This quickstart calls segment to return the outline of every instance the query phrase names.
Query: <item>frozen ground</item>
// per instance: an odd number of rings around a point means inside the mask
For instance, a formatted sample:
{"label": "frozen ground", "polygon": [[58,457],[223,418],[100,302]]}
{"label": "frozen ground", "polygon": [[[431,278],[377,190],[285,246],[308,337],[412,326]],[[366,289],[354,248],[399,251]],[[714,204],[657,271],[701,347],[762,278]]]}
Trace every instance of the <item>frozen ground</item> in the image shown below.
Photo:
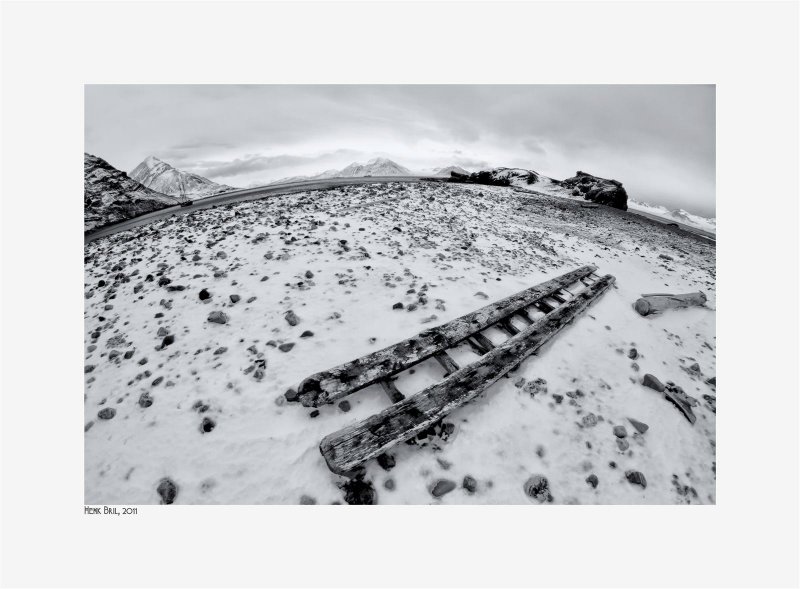
{"label": "frozen ground", "polygon": [[[449,415],[456,434],[418,447],[402,444],[392,452],[397,464],[388,472],[375,462],[368,463],[365,480],[374,485],[379,503],[529,503],[522,485],[534,474],[546,476],[554,503],[713,503],[715,499],[715,390],[704,381],[716,373],[714,244],[666,230],[653,221],[605,208],[581,209],[578,203],[554,197],[525,195],[508,188],[445,184],[353,186],[285,196],[193,212],[92,242],[85,247],[85,501],[89,504],[158,504],[157,485],[166,476],[177,484],[176,504],[344,503],[343,478],[329,472],[317,446],[324,436],[388,406],[386,396],[374,385],[351,396],[348,412],[333,404],[318,412],[284,400],[284,393],[308,375],[383,347],[588,262],[617,277],[616,286],[539,353],[472,403]],[[641,292],[706,292],[708,305],[643,319],[631,307]],[[693,427],[660,393],[639,384],[645,372],[675,382],[699,402]],[[409,395],[442,375],[437,363],[426,362],[397,386]],[[544,378],[548,390],[532,396],[514,384]],[[453,480],[458,487],[438,499],[429,492],[439,479]],[[428,300],[412,311],[391,309],[396,302],[415,303],[423,289]],[[629,448],[622,452],[611,429],[624,424]],[[625,479],[628,469],[646,476],[646,489]],[[460,487],[467,474],[478,482],[474,494]],[[640,436],[626,418],[645,422],[650,429]],[[224,324],[207,321],[216,310],[228,315]],[[294,327],[284,317],[290,309],[300,318]],[[111,420],[97,417],[104,409],[115,409]],[[585,481],[592,473],[599,481],[596,489]]]}

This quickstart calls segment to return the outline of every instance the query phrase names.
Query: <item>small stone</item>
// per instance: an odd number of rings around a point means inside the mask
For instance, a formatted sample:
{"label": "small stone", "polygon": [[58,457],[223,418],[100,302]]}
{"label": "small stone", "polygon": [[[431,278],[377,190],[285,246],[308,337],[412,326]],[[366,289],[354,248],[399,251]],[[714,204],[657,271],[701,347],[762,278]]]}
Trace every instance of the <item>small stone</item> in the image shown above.
{"label": "small stone", "polygon": [[220,324],[226,324],[229,318],[224,312],[218,311],[212,311],[208,316],[207,321],[210,322]]}
{"label": "small stone", "polygon": [[124,353],[124,359],[131,359],[134,354],[134,350],[129,350]]}
{"label": "small stone", "polygon": [[313,272],[309,270],[308,269],[305,273],[305,278],[308,279],[312,279],[314,276]]}
{"label": "small stone", "polygon": [[314,410],[312,410],[309,415],[311,419],[312,418],[315,418],[319,416],[320,415],[320,411],[316,409]]}
{"label": "small stone", "polygon": [[599,483],[599,479],[598,478],[595,474],[590,474],[585,480],[585,482],[589,484],[592,488],[596,488],[597,487]]}
{"label": "small stone", "polygon": [[228,348],[224,346],[220,347],[214,351],[214,355],[220,355],[226,352]]}
{"label": "small stone", "polygon": [[393,305],[392,309],[396,310],[399,309],[403,309],[404,307],[403,303],[402,302],[398,302]]}
{"label": "small stone", "polygon": [[639,355],[637,350],[635,349],[637,348],[631,348],[628,353],[628,358],[633,360],[637,359]]}
{"label": "small stone", "polygon": [[345,501],[351,505],[371,505],[376,504],[377,496],[373,486],[370,482],[365,482],[363,479],[357,478],[349,481],[342,486],[345,492]]}
{"label": "small stone", "polygon": [[284,394],[286,401],[291,402],[297,402],[299,398],[299,392],[293,388],[289,388]]}
{"label": "small stone", "polygon": [[162,382],[164,378],[163,376],[160,376],[158,377],[152,381],[151,386],[157,386]]}
{"label": "small stone", "polygon": [[309,330],[305,330],[300,336],[302,338],[307,338],[315,336],[313,332]]}
{"label": "small stone", "polygon": [[204,416],[200,427],[201,433],[210,433],[216,427],[216,423],[210,418]]}
{"label": "small stone", "polygon": [[585,427],[593,427],[598,424],[597,416],[591,412],[583,416],[582,420],[582,425]]}
{"label": "small stone", "polygon": [[288,343],[284,343],[278,346],[279,350],[285,353],[290,351],[295,345],[295,344],[290,342]]}
{"label": "small stone", "polygon": [[620,452],[624,452],[628,450],[629,446],[629,442],[628,441],[624,439],[618,438],[617,440],[616,438],[616,443]]}
{"label": "small stone", "polygon": [[390,491],[395,489],[395,481],[391,478],[389,478],[385,480],[383,485],[385,489],[390,490]]}
{"label": "small stone", "polygon": [[140,396],[138,402],[139,406],[143,408],[147,408],[153,405],[153,399],[148,392],[143,392]]}
{"label": "small stone", "polygon": [[553,394],[552,396],[556,404],[561,404],[563,400],[563,395],[557,394]]}
{"label": "small stone", "polygon": [[613,431],[614,435],[618,438],[623,438],[627,437],[627,432],[625,427],[621,425],[616,425],[618,426],[614,426]]}
{"label": "small stone", "polygon": [[649,428],[648,425],[633,418],[628,417],[627,419],[638,433],[643,434],[647,432]]}
{"label": "small stone", "polygon": [[625,474],[627,480],[632,484],[640,485],[642,488],[646,488],[647,484],[645,477],[642,473],[638,471],[628,470]]}
{"label": "small stone", "polygon": [[299,322],[300,321],[296,314],[291,310],[290,310],[285,313],[284,317],[287,322],[291,326],[296,326]]}
{"label": "small stone", "polygon": [[396,461],[393,455],[384,453],[377,457],[377,462],[384,470],[389,471],[396,465]]}
{"label": "small stone", "polygon": [[716,378],[715,376],[706,380],[705,382],[710,385],[715,387],[716,385]]}
{"label": "small stone", "polygon": [[241,299],[240,295],[236,294],[233,294],[229,296],[231,303],[236,303]]}
{"label": "small stone", "polygon": [[349,412],[351,408],[351,403],[347,400],[342,400],[338,405],[339,409],[343,412]]}
{"label": "small stone", "polygon": [[469,475],[466,475],[462,482],[462,487],[470,494],[474,494],[477,488],[477,483],[476,479]]}
{"label": "small stone", "polygon": [[487,294],[481,291],[477,291],[474,296],[484,299],[488,299],[489,298]]}
{"label": "small stone", "polygon": [[450,492],[456,488],[456,483],[450,480],[446,479],[439,479],[435,484],[430,491],[433,496],[438,498]]}
{"label": "small stone", "polygon": [[100,410],[97,415],[99,419],[105,420],[109,420],[113,418],[116,414],[116,409],[112,408],[105,408]]}
{"label": "small stone", "polygon": [[642,381],[643,385],[655,390],[659,392],[663,392],[666,388],[664,384],[657,378],[651,374],[645,374],[645,375]]}
{"label": "small stone", "polygon": [[163,338],[162,342],[161,347],[164,348],[172,344],[175,340],[175,336],[171,334]]}
{"label": "small stone", "polygon": [[86,423],[84,428],[84,432],[86,432],[94,425],[94,421],[92,420],[90,420],[90,421]]}
{"label": "small stone", "polygon": [[547,478],[542,475],[537,474],[530,477],[524,484],[523,488],[526,494],[531,498],[541,503],[548,501],[552,501],[552,497],[549,491],[549,484]]}
{"label": "small stone", "polygon": [[314,505],[318,502],[314,498],[307,495],[302,495],[300,499],[300,505]]}
{"label": "small stone", "polygon": [[203,301],[207,300],[211,298],[211,295],[207,289],[203,288],[199,293],[198,295],[200,300]]}
{"label": "small stone", "polygon": [[514,382],[514,386],[517,388],[521,388],[525,385],[526,381],[527,380],[523,377],[518,377]]}
{"label": "small stone", "polygon": [[157,491],[161,498],[161,504],[169,505],[173,503],[178,493],[178,487],[173,481],[168,478],[162,478],[157,487]]}
{"label": "small stone", "polygon": [[88,373],[92,372],[95,368],[95,366],[93,365],[85,365],[84,369],[84,373]]}

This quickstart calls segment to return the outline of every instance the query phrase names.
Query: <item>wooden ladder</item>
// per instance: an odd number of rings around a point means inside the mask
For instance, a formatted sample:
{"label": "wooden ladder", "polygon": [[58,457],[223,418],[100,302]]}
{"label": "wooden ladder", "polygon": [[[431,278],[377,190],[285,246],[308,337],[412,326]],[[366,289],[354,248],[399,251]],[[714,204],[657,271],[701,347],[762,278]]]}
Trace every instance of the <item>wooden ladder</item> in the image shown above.
{"label": "wooden ladder", "polygon": [[[473,399],[535,352],[605,292],[616,280],[610,275],[598,277],[594,266],[584,266],[393,345],[363,357],[309,377],[299,387],[298,400],[305,406],[317,406],[335,401],[372,384],[379,383],[393,404],[381,412],[326,436],[320,444],[320,450],[331,471],[345,475],[353,472],[367,461],[378,456],[395,445],[410,439],[438,422],[452,411]],[[434,358],[445,370],[444,379],[407,398],[394,384],[396,375],[429,358]],[[461,368],[446,351],[467,342],[478,358],[472,363]],[[508,336],[502,343],[494,344],[483,332],[492,326]],[[522,329],[512,322],[513,317],[526,326]],[[581,290],[574,290],[574,285],[582,285]]]}

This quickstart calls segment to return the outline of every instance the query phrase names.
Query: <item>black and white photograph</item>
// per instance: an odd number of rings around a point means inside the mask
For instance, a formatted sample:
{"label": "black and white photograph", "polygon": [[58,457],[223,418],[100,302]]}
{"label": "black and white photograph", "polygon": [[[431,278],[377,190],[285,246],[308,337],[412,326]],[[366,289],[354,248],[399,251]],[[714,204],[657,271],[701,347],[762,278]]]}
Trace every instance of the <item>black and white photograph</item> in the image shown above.
{"label": "black and white photograph", "polygon": [[716,352],[715,87],[706,85],[598,86],[493,85],[141,86],[86,85],[84,154],[85,498],[86,504],[454,504],[714,504],[716,462]]}
{"label": "black and white photograph", "polygon": [[0,588],[435,588],[800,587],[800,11],[800,0],[500,0],[169,0],[0,0]]}

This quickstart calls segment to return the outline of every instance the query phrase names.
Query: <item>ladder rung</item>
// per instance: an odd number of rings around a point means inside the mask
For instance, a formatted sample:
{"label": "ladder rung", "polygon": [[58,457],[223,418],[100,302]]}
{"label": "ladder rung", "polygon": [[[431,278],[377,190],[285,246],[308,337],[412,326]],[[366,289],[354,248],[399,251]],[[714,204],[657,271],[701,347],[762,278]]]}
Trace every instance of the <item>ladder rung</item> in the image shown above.
{"label": "ladder rung", "polygon": [[482,332],[478,332],[473,334],[472,338],[482,347],[489,351],[495,348],[495,346]]}
{"label": "ladder rung", "polygon": [[387,395],[392,403],[397,403],[405,399],[405,397],[396,387],[392,379],[382,379],[380,383],[384,391]]}
{"label": "ladder rung", "polygon": [[509,335],[513,336],[519,333],[521,331],[517,327],[512,324],[509,319],[505,319],[498,322],[497,325],[502,329],[508,333]]}
{"label": "ladder rung", "polygon": [[453,373],[460,369],[458,365],[444,350],[434,355],[434,357],[445,370],[445,376],[448,376]]}

